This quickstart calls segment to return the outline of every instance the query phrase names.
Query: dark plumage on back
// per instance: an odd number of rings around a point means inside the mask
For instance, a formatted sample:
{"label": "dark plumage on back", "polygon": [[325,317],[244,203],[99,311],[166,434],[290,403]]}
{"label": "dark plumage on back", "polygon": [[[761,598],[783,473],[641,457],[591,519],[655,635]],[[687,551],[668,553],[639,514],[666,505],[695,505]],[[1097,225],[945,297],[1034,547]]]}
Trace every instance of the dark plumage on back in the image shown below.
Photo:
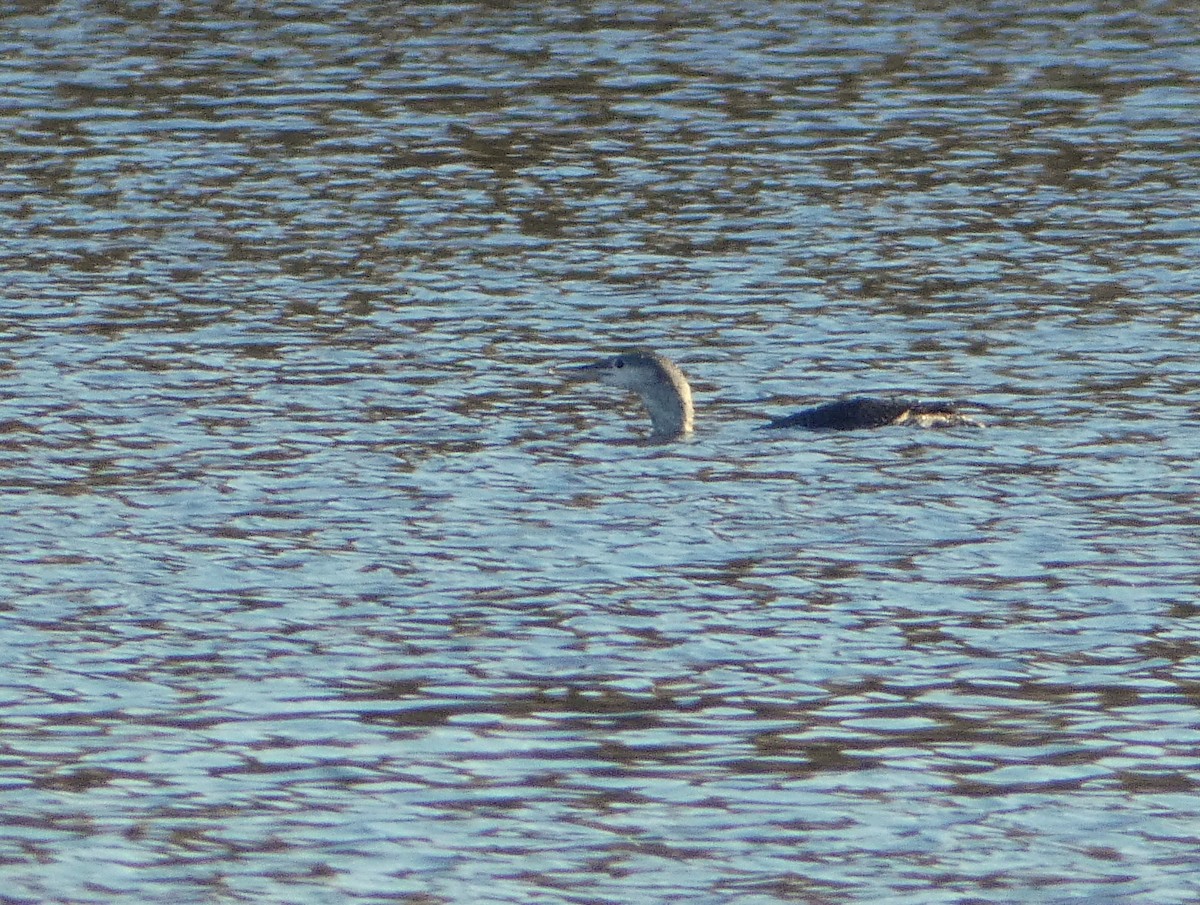
{"label": "dark plumage on back", "polygon": [[924,427],[932,427],[966,425],[978,426],[978,422],[957,412],[952,404],[915,402],[897,399],[882,399],[858,397],[823,404],[788,416],[774,419],[761,427],[766,429],[785,428],[803,428],[813,430],[848,430],[909,423]]}

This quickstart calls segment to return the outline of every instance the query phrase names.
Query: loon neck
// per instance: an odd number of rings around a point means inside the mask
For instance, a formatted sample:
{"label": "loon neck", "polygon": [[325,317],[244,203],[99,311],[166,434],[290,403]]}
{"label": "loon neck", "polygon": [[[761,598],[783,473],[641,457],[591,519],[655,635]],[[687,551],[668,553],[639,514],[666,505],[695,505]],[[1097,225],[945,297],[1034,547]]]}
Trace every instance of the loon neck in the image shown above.
{"label": "loon neck", "polygon": [[680,370],[672,364],[664,368],[660,379],[647,386],[639,388],[638,392],[650,415],[654,436],[663,439],[681,436],[693,432],[694,414],[690,386]]}

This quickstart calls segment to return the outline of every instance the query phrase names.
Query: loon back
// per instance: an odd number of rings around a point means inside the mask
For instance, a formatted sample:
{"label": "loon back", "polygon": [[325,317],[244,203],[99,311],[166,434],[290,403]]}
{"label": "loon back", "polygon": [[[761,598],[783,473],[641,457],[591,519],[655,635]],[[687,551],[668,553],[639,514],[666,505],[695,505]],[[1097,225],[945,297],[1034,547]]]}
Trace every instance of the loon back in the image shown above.
{"label": "loon back", "polygon": [[923,427],[982,426],[979,422],[958,412],[952,404],[936,402],[927,403],[895,399],[883,399],[857,397],[827,403],[790,415],[773,419],[761,427],[765,429],[800,428],[815,430],[848,430],[907,424]]}

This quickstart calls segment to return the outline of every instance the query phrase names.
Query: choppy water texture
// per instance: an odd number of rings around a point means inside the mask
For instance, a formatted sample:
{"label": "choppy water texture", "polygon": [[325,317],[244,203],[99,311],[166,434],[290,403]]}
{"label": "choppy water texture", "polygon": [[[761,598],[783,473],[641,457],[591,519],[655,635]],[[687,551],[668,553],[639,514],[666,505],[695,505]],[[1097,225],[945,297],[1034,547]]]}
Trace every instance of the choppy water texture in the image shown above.
{"label": "choppy water texture", "polygon": [[[0,413],[4,625],[0,729],[0,897],[4,902],[1023,903],[1186,903],[1200,898],[1200,624],[1197,501],[1200,23],[1190,2],[1074,3],[1039,13],[1020,3],[689,3],[69,3],[8,9],[0,36],[0,269],[4,302]],[[640,445],[645,417],[616,391],[565,384],[552,369],[630,343],[674,356],[695,381],[699,431],[688,443]],[[990,404],[988,429],[815,435],[753,432],[760,419],[832,396],[878,389]]]}

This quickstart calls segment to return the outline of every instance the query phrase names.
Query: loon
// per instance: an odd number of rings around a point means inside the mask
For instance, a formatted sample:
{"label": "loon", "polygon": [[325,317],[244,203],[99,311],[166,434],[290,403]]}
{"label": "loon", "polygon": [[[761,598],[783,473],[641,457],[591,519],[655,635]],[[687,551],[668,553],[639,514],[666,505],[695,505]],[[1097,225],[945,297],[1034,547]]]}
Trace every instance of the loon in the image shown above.
{"label": "loon", "polygon": [[[667,358],[652,351],[626,351],[582,366],[568,366],[561,369],[577,379],[590,380],[633,391],[639,395],[649,413],[652,426],[652,439],[665,440],[681,437],[692,432],[694,425],[694,413],[690,386],[682,371]],[[983,426],[980,422],[958,412],[953,404],[863,397],[855,397],[830,402],[789,415],[772,419],[760,427],[767,429],[800,428],[812,430],[846,430],[908,424],[924,427]]]}

